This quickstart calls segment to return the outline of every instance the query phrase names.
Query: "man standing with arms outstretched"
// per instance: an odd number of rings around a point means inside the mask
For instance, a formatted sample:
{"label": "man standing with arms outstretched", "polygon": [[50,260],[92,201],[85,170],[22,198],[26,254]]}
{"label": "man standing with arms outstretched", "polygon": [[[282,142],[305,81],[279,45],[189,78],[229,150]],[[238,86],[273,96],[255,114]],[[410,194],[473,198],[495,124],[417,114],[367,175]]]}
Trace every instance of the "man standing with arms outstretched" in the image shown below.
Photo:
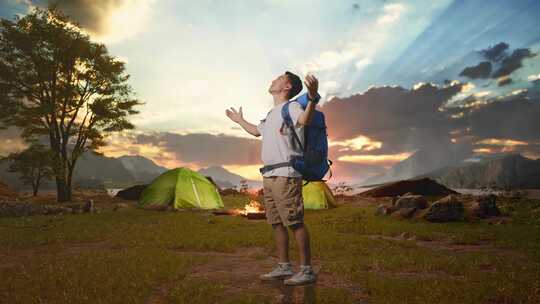
{"label": "man standing with arms outstretched", "polygon": [[[272,225],[273,233],[279,256],[279,262],[276,268],[270,272],[259,277],[263,280],[275,280],[289,278],[283,282],[287,285],[301,285],[316,282],[316,276],[311,265],[310,239],[308,231],[303,221],[304,217],[304,210],[302,194],[302,175],[290,166],[271,166],[275,164],[282,164],[289,161],[292,156],[301,155],[303,151],[294,143],[292,131],[283,123],[282,108],[287,102],[302,91],[302,80],[296,75],[288,71],[273,80],[268,91],[272,96],[274,101],[274,106],[263,120],[257,125],[247,122],[242,116],[242,107],[237,110],[233,108],[226,110],[226,115],[232,120],[237,123],[247,132],[257,137],[262,135],[262,159],[264,166],[261,171],[263,179],[264,202],[266,213],[267,222]],[[313,75],[307,75],[305,81],[308,93],[301,96],[309,98],[304,111],[299,102],[290,102],[289,111],[295,131],[304,147],[304,126],[309,124],[312,118],[316,104],[320,97],[318,93],[318,81]],[[291,230],[299,249],[300,257],[300,271],[293,275],[288,253],[289,234],[287,228]]]}

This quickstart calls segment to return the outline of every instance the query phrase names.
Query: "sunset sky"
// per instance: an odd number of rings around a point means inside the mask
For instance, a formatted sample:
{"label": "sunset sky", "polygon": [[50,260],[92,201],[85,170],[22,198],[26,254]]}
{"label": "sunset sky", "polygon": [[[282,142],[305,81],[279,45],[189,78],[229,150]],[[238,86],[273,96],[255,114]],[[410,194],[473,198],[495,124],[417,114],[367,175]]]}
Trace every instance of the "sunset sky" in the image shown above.
{"label": "sunset sky", "polygon": [[[105,43],[111,54],[126,62],[136,96],[145,103],[131,119],[138,129],[111,136],[107,147],[102,149],[109,157],[130,154],[143,155],[166,167],[186,166],[196,169],[212,165],[219,165],[251,179],[260,179],[260,140],[248,136],[224,115],[225,108],[242,106],[247,120],[257,124],[272,107],[272,99],[267,90],[272,79],[288,69],[302,76],[309,72],[319,78],[323,101],[320,108],[326,115],[330,142],[330,157],[335,163],[333,171],[336,179],[356,182],[385,170],[421,150],[436,153],[450,146],[480,154],[519,152],[534,158],[540,157],[540,58],[540,1],[460,1],[456,0],[414,1],[361,1],[295,1],[275,0],[253,1],[77,0],[60,2],[60,8],[87,29],[93,39]],[[12,18],[16,14],[24,15],[33,5],[46,6],[49,1],[23,0],[2,0],[0,4],[0,18]],[[0,155],[24,147],[18,138],[16,129],[0,132],[5,144],[0,147]]]}

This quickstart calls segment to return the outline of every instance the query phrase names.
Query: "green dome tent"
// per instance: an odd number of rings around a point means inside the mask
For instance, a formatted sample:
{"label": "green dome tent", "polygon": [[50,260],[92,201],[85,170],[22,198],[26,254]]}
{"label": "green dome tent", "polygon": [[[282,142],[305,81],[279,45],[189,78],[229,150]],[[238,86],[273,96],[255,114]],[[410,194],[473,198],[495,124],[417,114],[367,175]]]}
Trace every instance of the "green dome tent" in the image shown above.
{"label": "green dome tent", "polygon": [[331,207],[335,207],[335,200],[332,192],[324,181],[312,181],[303,186],[302,191],[304,206],[305,209],[323,209]]}
{"label": "green dome tent", "polygon": [[216,187],[205,177],[198,173],[187,168],[180,167],[165,172],[152,181],[141,194],[138,202],[140,206],[147,207],[164,207],[171,206],[175,209],[186,208],[191,208],[212,209],[224,207],[222,200]]}

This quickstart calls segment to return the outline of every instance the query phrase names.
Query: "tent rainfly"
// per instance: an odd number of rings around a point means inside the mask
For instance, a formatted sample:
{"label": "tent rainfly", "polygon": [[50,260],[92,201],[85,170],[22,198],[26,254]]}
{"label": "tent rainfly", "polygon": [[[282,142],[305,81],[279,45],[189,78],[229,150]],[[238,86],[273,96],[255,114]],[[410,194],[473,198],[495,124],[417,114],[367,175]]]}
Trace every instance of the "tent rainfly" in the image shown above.
{"label": "tent rainfly", "polygon": [[305,209],[323,209],[328,208],[335,207],[335,199],[330,189],[324,181],[312,181],[303,186],[302,191],[304,206]]}
{"label": "tent rainfly", "polygon": [[165,172],[152,181],[145,189],[142,193],[138,202],[141,207],[166,207],[171,206],[175,209],[190,208],[211,209],[224,208],[223,202],[216,187],[204,176],[196,172],[184,167],[180,167]]}

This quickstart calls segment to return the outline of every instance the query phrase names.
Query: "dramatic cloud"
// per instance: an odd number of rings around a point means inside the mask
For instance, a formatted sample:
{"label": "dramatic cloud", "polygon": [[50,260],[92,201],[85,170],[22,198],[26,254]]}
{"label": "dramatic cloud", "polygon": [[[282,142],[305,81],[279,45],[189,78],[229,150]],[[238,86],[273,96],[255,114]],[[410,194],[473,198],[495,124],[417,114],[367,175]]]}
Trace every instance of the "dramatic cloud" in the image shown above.
{"label": "dramatic cloud", "polygon": [[500,43],[494,46],[481,51],[480,52],[485,58],[491,61],[497,62],[504,58],[506,55],[506,51],[509,47],[508,43],[501,42]]}
{"label": "dramatic cloud", "polygon": [[446,143],[450,141],[450,131],[457,127],[454,121],[448,118],[448,114],[440,110],[444,103],[461,91],[463,84],[454,81],[452,84],[442,87],[430,84],[420,84],[409,90],[399,87],[374,87],[361,94],[353,95],[347,98],[335,98],[326,103],[322,109],[326,114],[329,127],[328,132],[331,140],[337,142],[345,142],[361,135],[369,138],[370,142],[381,142],[378,154],[393,154],[411,151],[435,144]]}
{"label": "dramatic cloud", "polygon": [[192,163],[200,166],[217,165],[250,165],[259,164],[261,155],[260,144],[260,140],[224,135],[215,135],[203,133],[183,134],[179,134],[166,132],[151,134],[140,134],[135,137],[134,144],[149,144],[169,153],[173,153],[180,162],[185,163]]}
{"label": "dramatic cloud", "polygon": [[55,3],[62,11],[68,15],[75,21],[79,23],[87,30],[101,40],[110,41],[115,41],[130,37],[142,30],[148,21],[150,7],[154,0],[28,0],[27,2],[30,6],[34,5],[44,7]]}
{"label": "dramatic cloud", "polygon": [[529,49],[516,49],[510,56],[506,57],[502,60],[500,68],[493,73],[493,78],[497,78],[509,75],[514,71],[522,67],[522,63],[523,59],[533,57],[537,54],[532,53]]}
{"label": "dramatic cloud", "polygon": [[[506,78],[501,81],[501,78],[508,76],[513,72],[522,67],[522,61],[527,58],[531,58],[537,56],[527,48],[515,49],[509,56],[507,52],[509,45],[503,42],[484,50],[478,52],[490,61],[484,61],[475,66],[464,68],[458,76],[464,76],[473,79],[483,79],[490,78],[499,79],[498,85],[502,86],[510,83],[511,81]],[[493,65],[494,65],[498,68],[494,69]],[[491,73],[493,69],[495,72]]]}
{"label": "dramatic cloud", "polygon": [[468,77],[472,79],[484,78],[488,78],[490,75],[492,70],[492,66],[490,62],[486,61],[484,61],[475,66],[471,67],[467,67],[458,75]]}
{"label": "dramatic cloud", "polygon": [[469,134],[480,140],[485,139],[502,139],[525,142],[540,142],[540,125],[537,118],[540,117],[540,100],[536,99],[532,99],[526,90],[519,90],[505,96],[487,99],[487,102],[464,113],[463,120],[468,122],[470,129]]}
{"label": "dramatic cloud", "polygon": [[[540,80],[534,80],[531,87],[526,89],[516,89],[502,96],[490,91],[477,91],[448,106],[447,102],[474,89],[474,85],[464,84],[454,81],[448,81],[445,86],[421,83],[408,90],[398,86],[373,87],[361,94],[356,94],[346,98],[334,98],[325,104],[322,108],[326,115],[330,140],[330,157],[337,161],[340,167],[345,167],[349,164],[361,165],[373,172],[379,169],[392,167],[403,179],[428,169],[435,169],[444,164],[451,165],[463,159],[470,157],[472,152],[482,153],[516,152],[531,156],[540,155],[540,125],[536,122],[540,114],[540,95],[534,94],[536,86],[540,87]],[[499,85],[512,81],[510,77],[499,78]]]}

